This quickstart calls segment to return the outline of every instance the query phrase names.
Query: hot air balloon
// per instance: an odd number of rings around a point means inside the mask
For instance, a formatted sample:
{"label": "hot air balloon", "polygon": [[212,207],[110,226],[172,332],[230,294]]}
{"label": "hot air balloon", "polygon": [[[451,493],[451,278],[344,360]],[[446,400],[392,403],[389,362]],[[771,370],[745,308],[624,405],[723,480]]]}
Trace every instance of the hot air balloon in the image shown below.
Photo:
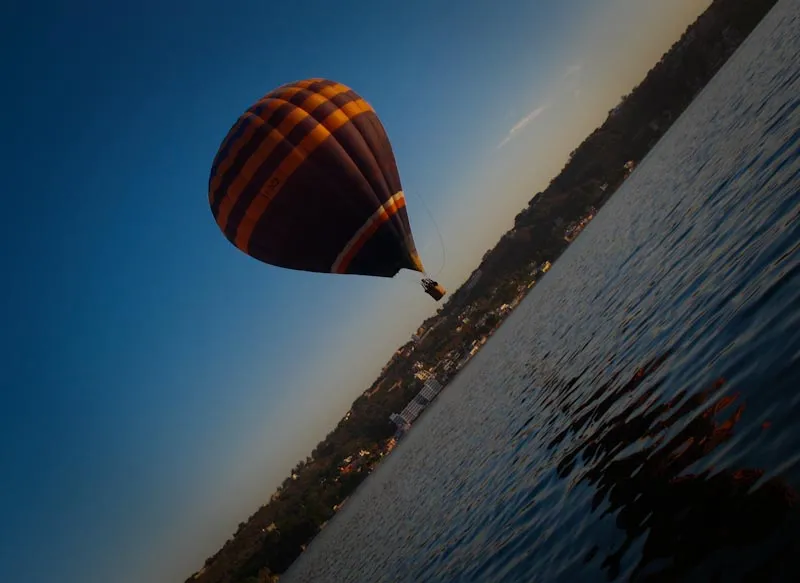
{"label": "hot air balloon", "polygon": [[[327,79],[309,79],[278,87],[244,111],[222,142],[212,164],[209,181],[209,203],[216,222],[227,239],[245,253],[265,263],[285,268],[314,272],[393,277],[402,269],[426,273],[413,239],[397,165],[386,131],[372,107],[349,87]],[[444,288],[426,276],[421,282],[425,291],[438,301],[445,293]]]}

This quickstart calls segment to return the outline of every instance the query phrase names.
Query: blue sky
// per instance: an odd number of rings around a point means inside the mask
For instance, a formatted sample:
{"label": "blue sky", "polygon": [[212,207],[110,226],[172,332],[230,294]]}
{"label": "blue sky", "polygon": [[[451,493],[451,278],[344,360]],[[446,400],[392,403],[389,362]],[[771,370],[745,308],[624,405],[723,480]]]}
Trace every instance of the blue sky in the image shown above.
{"label": "blue sky", "polygon": [[[409,275],[390,280],[300,273],[265,266],[234,249],[219,232],[206,203],[210,162],[232,122],[251,102],[281,83],[313,76],[329,77],[352,86],[377,109],[394,144],[417,244],[428,267],[451,290],[457,287],[513,220],[514,215],[560,170],[568,155],[709,3],[689,0],[541,0],[361,2],[222,2],[54,3],[27,4],[14,0],[2,8],[2,58],[10,91],[4,92],[4,237],[1,351],[3,377],[0,395],[0,512],[0,581],[182,582],[267,498],[297,460],[305,457],[368,385],[391,353],[436,306]],[[446,261],[443,265],[437,227],[445,238]]]}

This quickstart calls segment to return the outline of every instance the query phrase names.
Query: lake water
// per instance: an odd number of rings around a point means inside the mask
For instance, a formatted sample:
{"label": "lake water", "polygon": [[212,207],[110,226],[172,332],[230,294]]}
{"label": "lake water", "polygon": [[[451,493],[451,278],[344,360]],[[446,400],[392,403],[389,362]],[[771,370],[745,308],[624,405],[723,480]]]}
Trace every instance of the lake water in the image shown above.
{"label": "lake water", "polygon": [[511,582],[800,580],[800,385],[800,0],[785,0],[776,7],[471,363],[447,388],[378,471],[369,478],[282,579],[287,582]]}

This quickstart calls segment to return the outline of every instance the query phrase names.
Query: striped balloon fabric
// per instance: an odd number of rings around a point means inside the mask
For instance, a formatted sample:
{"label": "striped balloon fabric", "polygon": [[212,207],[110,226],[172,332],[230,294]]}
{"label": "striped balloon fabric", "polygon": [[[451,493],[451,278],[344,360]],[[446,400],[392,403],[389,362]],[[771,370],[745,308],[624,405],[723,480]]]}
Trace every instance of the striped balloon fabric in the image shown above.
{"label": "striped balloon fabric", "polygon": [[228,240],[242,251],[265,263],[297,270],[392,277],[402,268],[424,272],[413,240],[397,165],[385,129],[371,106],[349,87],[326,79],[311,79],[281,86],[260,99],[239,117],[224,139],[213,162],[209,182],[209,204],[218,225]]}

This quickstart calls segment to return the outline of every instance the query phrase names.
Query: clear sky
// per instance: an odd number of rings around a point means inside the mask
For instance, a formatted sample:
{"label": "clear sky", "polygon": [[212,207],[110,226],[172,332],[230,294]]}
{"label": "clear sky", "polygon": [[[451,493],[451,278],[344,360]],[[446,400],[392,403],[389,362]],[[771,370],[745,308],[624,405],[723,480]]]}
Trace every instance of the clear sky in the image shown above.
{"label": "clear sky", "polygon": [[[461,284],[530,198],[560,170],[569,154],[710,2],[703,0],[408,0],[401,2],[145,1],[120,3],[10,0],[2,7],[3,115],[3,220],[0,427],[0,580],[33,583],[167,583],[181,581],[195,571],[272,492],[296,461],[310,453],[418,324],[437,307],[409,274],[392,280],[300,273],[268,267],[240,253],[220,234],[206,202],[209,167],[221,140],[244,107],[279,84],[315,75],[349,84],[375,107],[393,141],[417,243],[428,268],[451,290]],[[446,263],[437,232],[426,205],[445,239]]]}

